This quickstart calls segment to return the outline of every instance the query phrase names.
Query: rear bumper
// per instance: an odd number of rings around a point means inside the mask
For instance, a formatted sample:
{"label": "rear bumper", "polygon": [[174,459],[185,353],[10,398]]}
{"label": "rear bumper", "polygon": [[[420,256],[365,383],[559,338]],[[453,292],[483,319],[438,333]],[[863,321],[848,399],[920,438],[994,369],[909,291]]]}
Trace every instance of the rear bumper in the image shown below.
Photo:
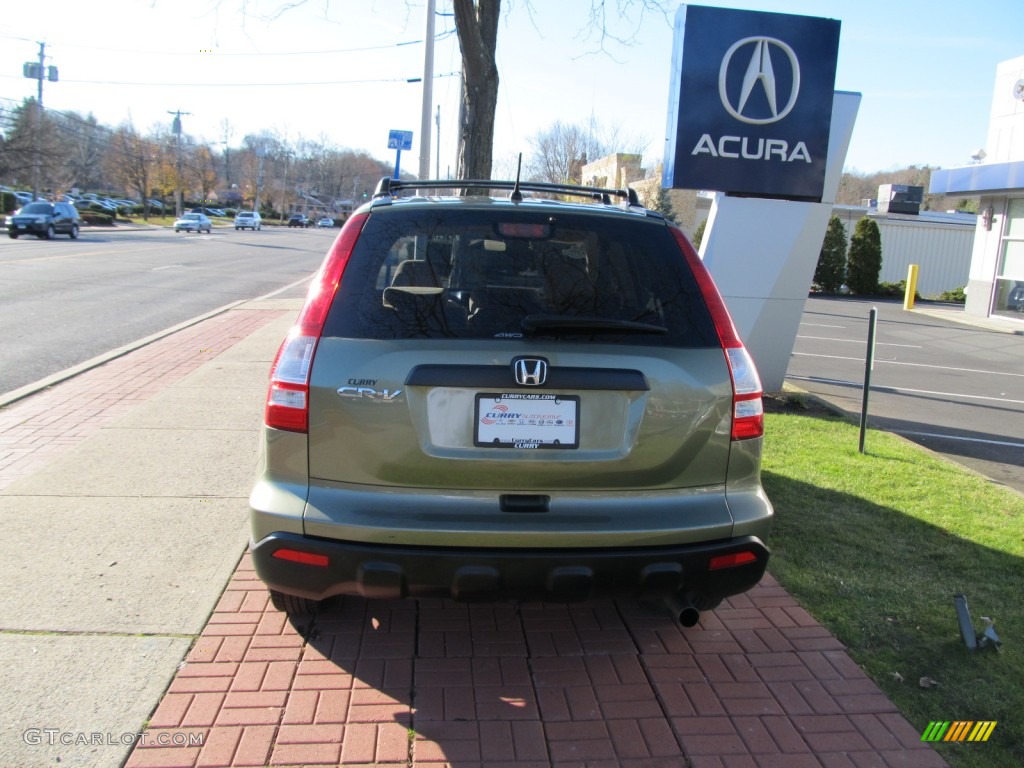
{"label": "rear bumper", "polygon": [[37,235],[46,233],[50,223],[22,222],[23,223],[12,222],[8,221],[7,228],[9,233],[26,234],[30,234]]}
{"label": "rear bumper", "polygon": [[[708,605],[751,589],[763,576],[770,552],[757,537],[749,536],[723,541],[681,546],[619,549],[490,549],[383,546],[314,538],[280,531],[251,544],[254,569],[270,589],[315,600],[345,594],[384,599],[433,596],[452,597],[463,600],[517,597],[557,600],[579,600],[607,596],[657,597],[681,594]],[[742,564],[712,569],[714,559],[750,552],[754,558]],[[321,564],[309,564],[274,556],[282,550],[300,553]]]}

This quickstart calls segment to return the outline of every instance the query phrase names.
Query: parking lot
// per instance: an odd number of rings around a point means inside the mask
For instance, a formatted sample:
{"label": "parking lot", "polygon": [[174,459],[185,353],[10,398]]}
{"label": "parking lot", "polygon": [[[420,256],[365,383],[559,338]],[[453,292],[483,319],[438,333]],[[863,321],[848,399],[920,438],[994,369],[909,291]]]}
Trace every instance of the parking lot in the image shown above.
{"label": "parking lot", "polygon": [[807,302],[787,374],[787,382],[819,397],[857,419],[861,413],[870,309],[878,308],[875,357],[868,408],[868,426],[894,432],[1024,493],[1024,321],[971,319],[958,307],[921,303],[912,311],[903,311],[902,302],[812,298]]}

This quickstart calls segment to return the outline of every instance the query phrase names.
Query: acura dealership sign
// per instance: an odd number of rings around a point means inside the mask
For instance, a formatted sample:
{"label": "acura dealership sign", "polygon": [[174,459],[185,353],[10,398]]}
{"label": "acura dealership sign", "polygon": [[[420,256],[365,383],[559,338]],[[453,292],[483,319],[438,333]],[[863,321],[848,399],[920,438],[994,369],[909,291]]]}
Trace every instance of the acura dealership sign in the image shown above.
{"label": "acura dealership sign", "polygon": [[685,5],[677,11],[663,186],[673,188],[706,189],[741,195],[812,201],[821,201],[830,128],[840,23],[832,19]]}

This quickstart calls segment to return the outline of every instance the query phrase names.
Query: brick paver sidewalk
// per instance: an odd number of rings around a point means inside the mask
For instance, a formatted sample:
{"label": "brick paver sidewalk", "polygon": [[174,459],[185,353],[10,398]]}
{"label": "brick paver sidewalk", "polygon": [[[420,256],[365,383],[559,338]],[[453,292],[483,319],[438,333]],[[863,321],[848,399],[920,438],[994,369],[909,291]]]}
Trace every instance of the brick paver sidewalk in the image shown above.
{"label": "brick paver sidewalk", "polygon": [[[244,557],[208,623],[164,695],[126,766],[297,766],[301,765],[503,767],[558,766],[726,768],[828,766],[936,767],[946,765],[844,651],[770,576],[749,594],[729,600],[688,630],[632,601],[554,605],[534,603],[469,605],[437,600],[378,602],[349,598],[335,601],[326,612],[293,622],[269,605],[266,591]],[[0,488],[6,487],[99,430],[101,426],[191,372],[283,313],[272,309],[224,313],[0,410]]]}
{"label": "brick paver sidewalk", "polygon": [[731,599],[686,631],[665,617],[629,600],[560,605],[533,603],[463,604],[441,600],[380,602],[351,598],[334,600],[322,614],[290,620],[272,607],[246,557],[152,718],[144,740],[130,757],[125,767],[374,765],[473,768],[565,766],[708,768],[768,766],[941,766],[946,765],[828,633],[769,576],[750,594]]}
{"label": "brick paver sidewalk", "polygon": [[0,490],[56,457],[58,453],[80,443],[113,419],[184,377],[266,324],[286,313],[276,310],[248,310],[223,313],[140,348],[0,410]]}

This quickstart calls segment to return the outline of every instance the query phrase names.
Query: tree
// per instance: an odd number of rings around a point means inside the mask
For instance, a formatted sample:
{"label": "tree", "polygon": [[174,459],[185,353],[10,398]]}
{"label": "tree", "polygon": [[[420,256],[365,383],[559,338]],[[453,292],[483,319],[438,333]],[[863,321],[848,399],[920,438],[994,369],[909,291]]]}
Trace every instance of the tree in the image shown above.
{"label": "tree", "polygon": [[533,180],[555,183],[581,183],[581,167],[589,161],[608,153],[605,144],[591,130],[579,125],[556,122],[548,129],[537,134],[529,140],[535,152],[529,167],[529,174]]}
{"label": "tree", "polygon": [[60,186],[64,188],[75,186],[85,189],[101,187],[105,178],[103,160],[105,148],[110,140],[110,133],[108,129],[100,127],[95,117],[91,114],[84,118],[72,112],[55,113],[54,119],[59,130],[64,136],[68,149],[65,167],[65,177]]}
{"label": "tree", "polygon": [[845,227],[837,216],[832,216],[829,221],[820,253],[813,280],[826,293],[837,293],[845,281],[846,273],[847,248]]}
{"label": "tree", "polygon": [[489,179],[491,174],[494,123],[497,101],[499,78],[495,59],[497,32],[501,0],[453,0],[453,8],[463,67],[463,105],[460,111],[459,144],[457,163],[457,177],[462,178]]}
{"label": "tree", "polygon": [[22,185],[32,185],[37,192],[62,186],[66,176],[65,167],[70,148],[66,142],[62,142],[56,124],[47,111],[39,108],[35,98],[27,98],[5,117],[6,128],[0,158],[0,171],[7,180]]}
{"label": "tree", "polygon": [[152,178],[157,161],[158,149],[154,142],[141,136],[129,122],[121,125],[112,135],[107,156],[108,172],[113,180],[126,190],[134,188],[142,200],[144,220],[148,220],[150,207],[149,200],[152,190]]}
{"label": "tree", "polygon": [[880,232],[877,223],[865,216],[857,222],[850,244],[847,268],[847,285],[854,294],[870,294],[877,291],[882,263],[882,254]]}
{"label": "tree", "polygon": [[659,185],[656,198],[645,206],[662,214],[667,220],[675,222],[675,214],[669,193],[669,190]]}
{"label": "tree", "polygon": [[188,165],[198,188],[201,193],[201,206],[206,207],[210,205],[212,191],[215,189],[218,178],[217,165],[217,160],[208,146],[204,144],[193,147],[188,157]]}
{"label": "tree", "polygon": [[[592,183],[582,178],[582,166],[612,152],[637,155],[639,159],[647,142],[642,139],[631,139],[620,136],[619,129],[605,130],[598,121],[591,119],[588,124],[555,122],[551,127],[538,133],[529,140],[535,152],[529,164],[528,173],[532,180],[556,183]],[[619,182],[608,180],[607,184],[613,186]]]}
{"label": "tree", "polygon": [[692,242],[695,250],[699,251],[701,247],[702,242],[706,229],[707,219],[703,219],[694,232]]}
{"label": "tree", "polygon": [[[463,80],[463,104],[460,117],[458,165],[457,178],[489,179],[491,173],[494,125],[499,79],[495,58],[497,31],[501,0],[453,0],[456,30],[462,54]],[[605,40],[612,40],[622,44],[630,44],[631,40],[610,34],[607,25],[607,0],[592,0],[586,28],[588,34],[598,30],[600,37],[600,49],[604,50]],[[626,7],[635,3],[639,5],[642,15],[645,11],[656,10],[665,13],[665,3],[660,0],[617,0],[615,13],[618,18],[623,19]]]}

